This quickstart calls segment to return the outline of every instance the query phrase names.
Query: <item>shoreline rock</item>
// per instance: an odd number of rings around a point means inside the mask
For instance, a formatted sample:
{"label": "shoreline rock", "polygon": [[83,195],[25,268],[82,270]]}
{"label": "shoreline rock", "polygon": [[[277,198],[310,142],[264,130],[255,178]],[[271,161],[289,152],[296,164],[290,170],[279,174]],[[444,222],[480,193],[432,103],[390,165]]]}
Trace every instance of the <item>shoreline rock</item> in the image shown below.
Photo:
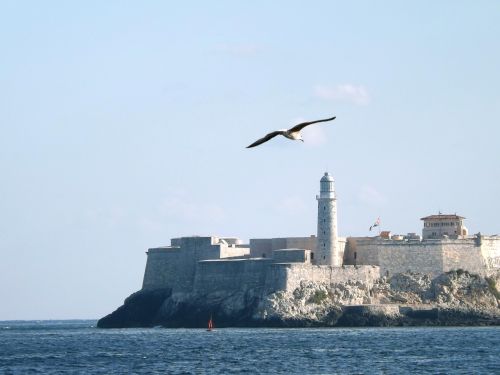
{"label": "shoreline rock", "polygon": [[171,289],[141,290],[129,296],[121,307],[98,321],[98,328],[124,328],[161,326],[171,328],[205,328],[208,320],[211,315],[217,327],[353,327],[380,326],[439,326],[462,325],[500,325],[500,310],[498,289],[500,278],[500,271],[486,278],[460,270],[448,272],[432,279],[427,274],[405,273],[381,278],[373,285],[349,281],[329,285],[307,281],[302,282],[294,291],[281,291],[264,295],[260,290],[252,289],[236,292],[220,292],[203,295],[195,293],[172,293]]}

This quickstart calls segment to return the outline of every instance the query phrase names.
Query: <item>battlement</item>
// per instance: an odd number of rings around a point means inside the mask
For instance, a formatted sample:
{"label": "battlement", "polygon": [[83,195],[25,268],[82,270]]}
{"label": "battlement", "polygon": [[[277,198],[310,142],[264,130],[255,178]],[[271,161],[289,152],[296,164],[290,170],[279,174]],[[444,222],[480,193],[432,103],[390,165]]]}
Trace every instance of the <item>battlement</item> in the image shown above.
{"label": "battlement", "polygon": [[143,289],[149,289],[168,286],[180,291],[188,291],[192,289],[196,270],[196,262],[203,260],[210,260],[230,258],[244,258],[249,256],[250,250],[248,246],[242,245],[240,240],[236,238],[229,238],[227,239],[214,236],[193,236],[191,237],[183,237],[171,239],[171,246],[165,246],[148,249],[146,268],[143,281]]}
{"label": "battlement", "polygon": [[[308,260],[313,264],[317,264],[318,253],[317,252],[317,238],[314,234],[307,237],[292,237],[268,238],[250,239],[250,258],[270,258],[274,257],[273,253],[277,250],[292,249],[301,249],[310,250]],[[346,239],[338,236],[336,249],[337,249],[340,259],[342,259],[346,241]]]}
{"label": "battlement", "polygon": [[436,275],[453,270],[462,269],[478,274],[486,274],[489,270],[500,267],[500,236],[483,236],[479,235],[453,239],[447,238],[416,240],[399,240],[364,237],[357,238],[353,237],[347,238],[347,243],[344,255],[344,264],[361,265],[380,265],[382,274],[391,274],[409,271]]}
{"label": "battlement", "polygon": [[311,263],[311,250],[305,249],[291,249],[287,249],[275,250],[273,252],[273,262],[278,263]]}
{"label": "battlement", "polygon": [[205,246],[223,244],[231,246],[238,246],[242,245],[242,241],[239,239],[234,237],[230,237],[204,236],[188,236],[184,237],[175,238],[171,239],[171,247],[182,247]]}
{"label": "battlement", "polygon": [[198,262],[193,292],[204,294],[227,292],[236,292],[244,290],[251,290],[266,293],[272,293],[278,291],[293,291],[304,281],[312,281],[331,284],[339,283],[349,280],[372,284],[380,277],[380,269],[376,266],[349,266],[341,267],[312,265],[308,263],[278,263],[271,259],[259,258],[261,259],[235,260],[225,260],[203,261]]}

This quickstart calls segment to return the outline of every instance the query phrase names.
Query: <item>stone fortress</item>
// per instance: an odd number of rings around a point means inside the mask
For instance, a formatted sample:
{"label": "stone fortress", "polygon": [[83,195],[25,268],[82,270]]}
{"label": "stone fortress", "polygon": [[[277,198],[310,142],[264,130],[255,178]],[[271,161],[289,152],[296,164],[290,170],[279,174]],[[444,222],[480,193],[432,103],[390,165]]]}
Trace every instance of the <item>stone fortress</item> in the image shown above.
{"label": "stone fortress", "polygon": [[406,272],[424,273],[433,277],[452,270],[462,270],[481,275],[500,269],[500,236],[469,235],[462,216],[438,214],[421,218],[424,224],[421,236],[414,233],[403,235],[392,235],[387,231],[373,237],[339,237],[337,231],[337,212],[334,179],[326,172],[320,181],[320,193],[317,197],[318,205],[317,234],[306,237],[251,239],[248,244],[242,244],[238,238],[200,237],[184,237],[172,239],[170,246],[151,248],[147,251],[147,260],[142,289],[143,291],[168,288],[174,293],[214,294],[245,290],[259,290],[264,293],[295,290],[301,282],[310,281],[331,284],[348,281],[371,284],[381,277]]}

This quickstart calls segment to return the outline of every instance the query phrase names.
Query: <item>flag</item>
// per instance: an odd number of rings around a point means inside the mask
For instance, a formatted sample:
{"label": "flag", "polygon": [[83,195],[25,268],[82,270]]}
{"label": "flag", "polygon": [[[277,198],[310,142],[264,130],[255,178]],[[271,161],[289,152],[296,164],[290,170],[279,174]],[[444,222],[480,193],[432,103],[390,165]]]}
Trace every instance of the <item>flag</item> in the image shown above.
{"label": "flag", "polygon": [[380,225],[380,217],[379,217],[372,226],[371,225],[369,229],[371,232],[372,228],[376,227]]}

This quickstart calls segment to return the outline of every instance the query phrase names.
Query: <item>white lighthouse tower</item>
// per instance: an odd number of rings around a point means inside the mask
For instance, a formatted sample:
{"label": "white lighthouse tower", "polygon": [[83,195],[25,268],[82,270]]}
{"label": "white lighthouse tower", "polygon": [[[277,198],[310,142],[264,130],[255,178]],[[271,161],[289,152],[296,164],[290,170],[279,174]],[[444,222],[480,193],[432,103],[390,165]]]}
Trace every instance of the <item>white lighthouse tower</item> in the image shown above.
{"label": "white lighthouse tower", "polygon": [[320,182],[320,195],[316,197],[318,201],[318,216],[317,237],[316,264],[323,265],[341,266],[342,262],[339,256],[338,246],[337,223],[337,213],[336,200],[333,177],[326,171]]}

